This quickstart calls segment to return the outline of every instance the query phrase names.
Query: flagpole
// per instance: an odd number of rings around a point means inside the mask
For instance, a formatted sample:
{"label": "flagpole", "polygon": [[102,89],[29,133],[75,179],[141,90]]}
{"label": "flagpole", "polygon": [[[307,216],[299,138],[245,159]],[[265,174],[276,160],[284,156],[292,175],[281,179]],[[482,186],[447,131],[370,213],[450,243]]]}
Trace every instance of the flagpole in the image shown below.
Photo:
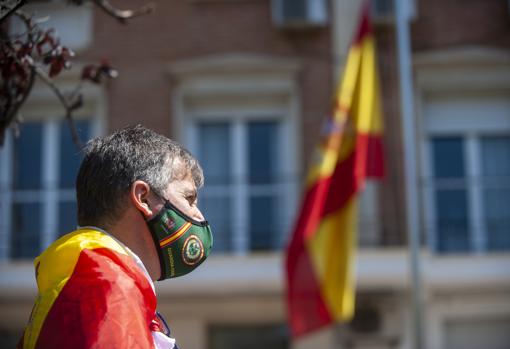
{"label": "flagpole", "polygon": [[402,120],[405,169],[405,178],[407,217],[406,225],[410,250],[410,255],[413,309],[413,321],[414,333],[413,340],[415,349],[423,349],[423,309],[420,260],[420,243],[418,205],[418,188],[415,155],[415,124],[413,98],[413,89],[409,27],[409,19],[410,15],[409,0],[395,0],[396,13],[399,77],[400,81],[401,115]]}

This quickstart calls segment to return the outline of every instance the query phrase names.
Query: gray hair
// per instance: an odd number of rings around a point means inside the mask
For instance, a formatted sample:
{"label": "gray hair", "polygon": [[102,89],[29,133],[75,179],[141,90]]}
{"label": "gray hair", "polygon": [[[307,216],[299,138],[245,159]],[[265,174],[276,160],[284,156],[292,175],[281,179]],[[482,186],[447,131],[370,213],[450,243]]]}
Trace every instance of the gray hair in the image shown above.
{"label": "gray hair", "polygon": [[166,137],[140,125],[136,125],[115,132],[108,136],[95,138],[88,142],[84,151],[84,157],[79,170],[76,181],[76,188],[78,207],[78,224],[82,226],[91,225],[106,227],[118,220],[125,209],[124,199],[134,181],[143,180],[159,195],[163,194],[166,188],[171,181],[182,178],[190,172],[197,188],[202,187],[204,180],[203,172],[197,160],[184,148],[178,143]]}

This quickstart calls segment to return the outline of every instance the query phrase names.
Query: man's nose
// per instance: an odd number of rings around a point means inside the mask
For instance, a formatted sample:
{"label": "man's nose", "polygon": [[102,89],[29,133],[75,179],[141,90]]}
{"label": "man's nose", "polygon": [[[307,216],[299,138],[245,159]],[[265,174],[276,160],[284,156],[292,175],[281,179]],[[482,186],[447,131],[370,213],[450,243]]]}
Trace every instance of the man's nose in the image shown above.
{"label": "man's nose", "polygon": [[192,218],[198,221],[204,221],[205,219],[203,215],[199,209],[197,208],[196,208],[193,213],[193,214]]}

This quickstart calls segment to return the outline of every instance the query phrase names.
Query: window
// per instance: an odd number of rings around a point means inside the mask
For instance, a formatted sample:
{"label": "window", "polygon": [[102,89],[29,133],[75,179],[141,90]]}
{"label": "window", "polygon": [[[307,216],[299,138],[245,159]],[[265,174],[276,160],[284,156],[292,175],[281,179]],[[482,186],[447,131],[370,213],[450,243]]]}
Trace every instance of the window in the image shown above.
{"label": "window", "polygon": [[204,169],[206,184],[199,194],[199,205],[205,216],[211,223],[214,235],[214,251],[243,255],[253,251],[270,251],[280,249],[286,242],[297,207],[298,186],[302,179],[297,170],[299,166],[299,116],[298,73],[301,69],[300,63],[293,59],[270,56],[229,54],[209,56],[172,63],[167,71],[177,83],[172,95],[174,137],[196,155]]}
{"label": "window", "polygon": [[508,136],[484,137],[480,140],[481,151],[482,177],[481,188],[482,192],[484,224],[487,232],[487,239],[485,243],[488,250],[510,250],[510,210],[508,206],[510,195],[510,135]]}
{"label": "window", "polygon": [[289,335],[286,326],[280,325],[237,326],[221,326],[217,325],[211,327],[209,333],[210,349],[224,349],[235,348],[254,349],[258,348],[273,349],[285,349],[289,348],[289,344],[288,339]]}
{"label": "window", "polygon": [[454,319],[445,321],[445,348],[454,349],[475,349],[479,348],[492,349],[500,349],[507,348],[510,341],[510,318],[507,316],[479,317],[461,319]]}
{"label": "window", "polygon": [[322,26],[326,24],[327,20],[327,3],[323,0],[272,0],[272,14],[274,23],[279,26],[284,27],[299,27]]}
{"label": "window", "polygon": [[467,183],[464,163],[463,150],[464,143],[462,137],[432,137],[434,169],[436,220],[436,231],[438,244],[437,248],[441,251],[463,250],[468,250],[469,246],[467,200]]}
{"label": "window", "polygon": [[508,103],[500,99],[479,97],[471,100],[460,98],[440,98],[429,102],[426,124],[427,132],[426,154],[429,177],[425,177],[426,193],[428,200],[428,213],[429,237],[432,249],[439,252],[498,251],[510,251],[510,211],[507,206],[510,195],[510,114],[507,114]]}
{"label": "window", "polygon": [[[0,149],[0,182],[1,186],[0,195],[2,199],[0,205],[0,258],[5,259],[31,259],[37,255],[56,238],[76,228],[76,204],[74,184],[76,175],[82,156],[72,141],[70,132],[66,121],[51,121],[28,121],[21,124],[20,137],[14,138],[9,132],[4,147]],[[77,120],[76,125],[82,140],[86,140],[92,136],[92,122],[88,120]]]}
{"label": "window", "polygon": [[[437,229],[437,248],[441,251],[467,251],[472,249],[489,250],[510,250],[510,211],[505,204],[510,196],[510,135],[506,136],[482,136],[467,140],[463,136],[436,137],[432,138],[434,174],[434,187]],[[479,207],[481,211],[470,213],[468,204],[470,196],[474,200],[481,200]],[[476,169],[470,172],[466,166],[465,157],[471,158],[471,162],[480,164],[480,174],[475,173]],[[481,220],[471,228],[469,219],[470,215],[481,215]],[[468,150],[467,145],[471,142],[472,151]]]}
{"label": "window", "polygon": [[199,205],[214,228],[215,238],[215,251],[234,251],[238,252],[280,249],[285,241],[290,223],[289,206],[286,202],[288,185],[297,180],[295,173],[290,173],[281,165],[285,162],[281,159],[282,142],[285,124],[280,118],[253,118],[210,121],[206,118],[200,118],[193,124],[196,154],[203,167],[207,184],[202,191]]}
{"label": "window", "polygon": [[[60,0],[40,0],[36,1],[32,0],[24,3],[26,3],[23,7],[23,11],[30,14],[34,14],[36,18],[42,18],[49,17],[50,21],[41,21],[37,24],[43,29],[54,28],[57,32],[61,42],[74,51],[79,51],[88,47],[92,41],[93,35],[93,9],[88,6],[67,6],[66,1]],[[25,26],[20,19],[12,18],[9,23],[11,33],[23,33],[26,31]]]}

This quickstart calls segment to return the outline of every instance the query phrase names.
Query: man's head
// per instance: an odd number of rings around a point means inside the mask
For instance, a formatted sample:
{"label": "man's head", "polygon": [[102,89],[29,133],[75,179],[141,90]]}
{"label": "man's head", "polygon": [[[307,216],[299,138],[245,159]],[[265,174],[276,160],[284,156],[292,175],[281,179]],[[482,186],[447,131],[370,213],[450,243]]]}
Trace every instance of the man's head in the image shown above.
{"label": "man's head", "polygon": [[172,193],[167,193],[171,182],[179,188],[191,181],[195,191],[202,186],[204,179],[202,170],[196,159],[178,143],[139,125],[123,129],[107,136],[93,139],[86,146],[85,155],[78,173],[76,184],[78,208],[78,224],[82,226],[92,225],[107,228],[115,224],[122,216],[128,204],[128,197],[134,183],[145,182],[156,195],[171,200]]}

